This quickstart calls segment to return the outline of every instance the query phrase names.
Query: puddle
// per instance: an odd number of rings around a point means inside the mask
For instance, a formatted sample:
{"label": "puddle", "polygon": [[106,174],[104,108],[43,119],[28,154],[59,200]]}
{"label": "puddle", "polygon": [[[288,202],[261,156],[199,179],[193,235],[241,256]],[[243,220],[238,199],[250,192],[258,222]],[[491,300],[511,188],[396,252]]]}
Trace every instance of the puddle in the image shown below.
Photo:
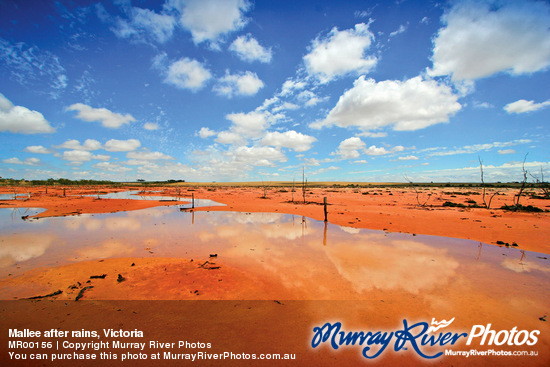
{"label": "puddle", "polygon": [[[473,325],[491,324],[495,330],[541,330],[538,350],[545,354],[550,342],[542,317],[550,311],[550,256],[466,240],[385,232],[337,226],[299,216],[274,213],[189,212],[170,206],[126,212],[47,218],[30,221],[20,220],[23,210],[0,209],[0,300],[48,294],[57,289],[64,290],[59,303],[51,302],[36,303],[20,302],[33,314],[49,305],[63,304],[61,314],[78,313],[77,309],[67,312],[79,290],[70,290],[70,284],[90,282],[95,286],[87,291],[86,298],[101,300],[127,299],[132,300],[193,299],[201,301],[188,316],[180,310],[194,302],[146,304],[139,314],[162,316],[161,323],[182,315],[201,326],[215,320],[211,335],[217,335],[220,325],[214,314],[224,315],[224,322],[238,311],[245,316],[234,317],[239,325],[246,325],[246,335],[252,335],[244,318],[253,315],[285,327],[285,331],[296,330],[297,346],[307,338],[300,332],[330,320],[343,321],[352,329],[370,330],[374,327],[395,330],[403,319],[423,321],[456,319],[453,330],[469,331]],[[213,305],[203,299],[235,299],[219,312],[202,312]],[[134,301],[102,309],[125,310],[136,309]],[[199,266],[207,260],[221,268],[210,270]],[[95,313],[100,302],[79,302],[78,308],[93,305]],[[106,279],[88,279],[108,272],[100,267],[111,269]],[[46,286],[26,282],[28,274],[38,283],[48,282]],[[117,284],[116,275],[122,272],[127,280]],[[269,300],[260,306],[243,300]],[[83,320],[87,317],[66,318],[61,320]],[[32,269],[46,268],[33,276]],[[177,311],[165,310],[177,304]],[[177,336],[182,332],[178,321]],[[53,319],[49,313],[43,320]],[[293,300],[309,301],[295,304]],[[87,266],[77,266],[87,260]],[[258,328],[263,336],[266,329]]]}
{"label": "puddle", "polygon": [[[191,208],[192,204],[191,205],[192,198],[184,197],[177,197],[166,195],[161,196],[155,195],[149,195],[152,193],[157,193],[162,191],[146,191],[146,192],[136,190],[132,191],[126,191],[103,194],[89,194],[83,196],[97,197],[104,199],[120,199],[141,200],[164,201],[173,201],[176,206],[180,202],[190,203],[188,204],[181,204],[181,208]],[[225,206],[225,204],[219,203],[209,199],[194,199],[194,207],[219,206]]]}
{"label": "puddle", "polygon": [[23,200],[29,198],[29,194],[24,193],[26,194],[16,193],[18,194],[0,194],[0,201],[11,200]]}
{"label": "puddle", "polygon": [[[31,269],[42,267],[55,267],[82,261],[126,257],[152,257],[198,259],[209,259],[210,254],[217,255],[216,261],[277,284],[290,295],[303,299],[360,299],[375,291],[404,292],[417,295],[449,287],[453,288],[464,282],[481,291],[490,288],[507,289],[503,286],[527,289],[550,284],[550,263],[544,258],[549,256],[510,248],[501,248],[472,241],[426,236],[416,236],[336,226],[294,215],[263,213],[207,212],[182,212],[173,207],[157,207],[138,211],[51,218],[29,221],[20,220],[22,216],[42,209],[0,209],[0,277],[15,276]],[[548,288],[537,291],[547,296]]]}

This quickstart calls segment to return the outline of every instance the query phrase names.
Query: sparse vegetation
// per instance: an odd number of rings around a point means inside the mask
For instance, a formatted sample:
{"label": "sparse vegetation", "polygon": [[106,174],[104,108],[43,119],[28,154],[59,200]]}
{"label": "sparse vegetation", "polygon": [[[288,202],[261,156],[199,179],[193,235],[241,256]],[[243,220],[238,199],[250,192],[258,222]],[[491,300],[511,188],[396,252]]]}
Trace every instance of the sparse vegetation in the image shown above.
{"label": "sparse vegetation", "polygon": [[542,212],[546,211],[540,208],[529,205],[525,206],[520,204],[516,204],[514,205],[505,205],[500,208],[503,210],[514,211],[514,212],[518,211],[525,212]]}

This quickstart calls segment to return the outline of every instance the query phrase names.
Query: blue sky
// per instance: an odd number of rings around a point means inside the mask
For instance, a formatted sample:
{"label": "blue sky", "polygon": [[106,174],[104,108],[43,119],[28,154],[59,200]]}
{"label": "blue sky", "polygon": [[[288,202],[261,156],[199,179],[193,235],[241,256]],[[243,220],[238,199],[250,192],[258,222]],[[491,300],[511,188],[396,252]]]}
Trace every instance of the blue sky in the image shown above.
{"label": "blue sky", "polygon": [[169,0],[162,1],[0,1],[0,177],[35,179],[53,178],[126,180],[249,181],[301,179],[303,166],[310,181],[377,181],[479,181],[479,158],[484,162],[486,181],[521,181],[522,160],[532,176],[550,175],[550,86],[550,3],[541,1],[311,1]]}

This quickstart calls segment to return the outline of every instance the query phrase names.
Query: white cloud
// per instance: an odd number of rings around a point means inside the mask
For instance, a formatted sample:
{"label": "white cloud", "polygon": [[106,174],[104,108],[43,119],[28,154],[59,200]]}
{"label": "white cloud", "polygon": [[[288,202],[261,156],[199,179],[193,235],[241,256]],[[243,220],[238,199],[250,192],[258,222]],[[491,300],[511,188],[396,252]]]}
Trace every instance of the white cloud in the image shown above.
{"label": "white cloud", "polygon": [[325,102],[330,98],[328,97],[320,97],[316,95],[316,94],[309,90],[307,90],[300,92],[297,96],[298,100],[302,102],[307,107],[311,107],[323,102]]}
{"label": "white cloud", "polygon": [[40,145],[36,146],[29,146],[24,149],[24,151],[32,153],[41,154],[50,154],[54,153],[54,151],[50,149],[44,147]]}
{"label": "white cloud", "polygon": [[364,150],[364,153],[368,155],[373,155],[373,156],[389,154],[391,152],[382,147],[377,147],[374,145],[373,145],[368,148]]}
{"label": "white cloud", "polygon": [[199,131],[198,134],[200,137],[204,139],[216,135],[216,132],[206,127],[202,127]]}
{"label": "white cloud", "polygon": [[440,29],[434,41],[433,58],[433,69],[428,71],[432,76],[451,75],[453,80],[474,79],[486,77],[499,72],[508,71],[515,75],[535,72],[547,68],[550,64],[550,7],[546,2],[518,1],[499,2],[491,1],[478,2],[466,1],[458,3],[442,18],[446,26]]}
{"label": "white cloud", "polygon": [[312,44],[310,52],[304,58],[305,65],[309,74],[316,77],[321,83],[326,83],[338,77],[352,72],[361,73],[366,73],[372,69],[377,63],[377,58],[374,56],[365,57],[364,53],[371,45],[374,36],[369,30],[369,24],[360,23],[356,25],[354,29],[340,31],[336,28],[332,29],[328,38],[324,39],[317,38]]}
{"label": "white cloud", "polygon": [[251,5],[248,1],[244,0],[182,0],[178,8],[182,12],[180,20],[181,24],[191,32],[193,39],[196,44],[206,41],[210,41],[215,45],[219,38],[224,34],[241,29],[247,22],[244,13],[250,9]]}
{"label": "white cloud", "polygon": [[265,130],[269,125],[268,118],[268,114],[254,111],[247,113],[235,113],[229,114],[225,117],[232,122],[232,127],[231,125],[230,131],[242,137],[249,138],[258,138],[262,135]]}
{"label": "white cloud", "polygon": [[267,49],[261,46],[256,39],[249,34],[240,36],[231,43],[229,50],[235,53],[241,60],[249,62],[258,61],[265,63],[270,63],[272,58],[272,53],[271,48]]}
{"label": "white cloud", "polygon": [[389,37],[394,37],[405,32],[407,29],[408,28],[404,25],[400,25],[400,27],[395,31],[390,33]]}
{"label": "white cloud", "polygon": [[237,145],[244,144],[244,138],[239,134],[229,131],[223,131],[217,134],[216,142],[223,144],[228,144]]}
{"label": "white cloud", "polygon": [[295,90],[300,90],[306,87],[307,83],[305,81],[288,79],[283,83],[280,94],[278,95],[283,96],[283,97],[294,93]]}
{"label": "white cloud", "polygon": [[256,94],[264,85],[263,83],[256,74],[249,71],[237,74],[230,74],[226,70],[226,75],[218,80],[219,82],[213,89],[217,94],[226,96],[230,98],[234,95],[241,95],[248,96]]}
{"label": "white cloud", "polygon": [[141,160],[149,161],[150,160],[170,160],[174,159],[174,158],[168,155],[159,152],[155,152],[145,151],[137,152],[133,151],[135,152],[128,152],[126,155],[127,158]]}
{"label": "white cloud", "polygon": [[14,133],[30,134],[47,133],[53,133],[55,130],[40,112],[34,111],[22,106],[14,106],[4,95],[0,93],[0,131],[8,131]]}
{"label": "white cloud", "polygon": [[123,166],[122,165],[118,163],[108,162],[99,162],[101,163],[94,164],[92,167],[111,172],[127,172],[132,170],[131,168]]}
{"label": "white cloud", "polygon": [[77,103],[72,105],[67,108],[68,111],[78,111],[76,117],[80,119],[85,121],[90,122],[96,121],[101,122],[102,126],[115,129],[120,127],[131,122],[135,121],[134,117],[129,114],[122,115],[118,113],[115,113],[105,108],[94,108],[90,106],[86,105],[82,103]]}
{"label": "white cloud", "polygon": [[62,159],[74,163],[81,163],[86,162],[91,160],[93,155],[88,151],[74,150],[70,150],[72,151],[67,151],[63,152],[63,154]]}
{"label": "white cloud", "polygon": [[307,166],[320,166],[320,161],[318,159],[312,158],[308,158],[304,159],[304,164]]}
{"label": "white cloud", "polygon": [[503,109],[509,114],[518,114],[536,111],[541,109],[550,105],[550,100],[540,103],[536,103],[531,100],[529,101],[523,99],[507,104]]}
{"label": "white cloud", "polygon": [[340,143],[338,149],[331,155],[336,155],[343,159],[354,159],[359,158],[362,154],[366,155],[375,156],[384,155],[392,153],[404,151],[406,149],[402,146],[396,146],[389,150],[383,147],[379,147],[372,145],[367,148],[365,143],[358,137],[352,137],[347,139],[346,139]]}
{"label": "white cloud", "polygon": [[310,125],[313,129],[333,125],[341,127],[357,127],[363,130],[373,130],[388,126],[392,126],[395,131],[411,131],[421,129],[439,123],[448,122],[450,116],[454,115],[462,107],[457,101],[458,97],[454,95],[449,87],[432,80],[422,80],[421,76],[404,81],[393,81],[389,80],[378,82],[372,79],[366,80],[363,75],[354,82],[354,86],[343,94],[336,105],[329,113],[324,120],[315,122]]}
{"label": "white cloud", "polygon": [[43,91],[46,84],[51,88],[50,97],[57,99],[62,91],[68,86],[68,80],[66,71],[62,65],[58,56],[48,51],[43,51],[38,47],[34,45],[27,46],[24,42],[19,42],[13,44],[0,38],[0,59],[5,65],[10,77],[22,85],[28,88],[36,88]]}
{"label": "white cloud", "polygon": [[528,139],[519,139],[514,141],[502,142],[495,142],[482,144],[478,144],[465,146],[451,150],[444,149],[438,152],[441,148],[429,148],[425,151],[432,151],[427,155],[432,156],[444,156],[460,154],[471,154],[476,153],[482,151],[488,151],[495,148],[503,148],[512,146],[516,145],[525,144],[531,143],[532,141]]}
{"label": "white cloud", "polygon": [[340,143],[335,155],[339,155],[343,159],[352,159],[357,158],[362,154],[359,152],[365,149],[366,145],[360,138],[356,137],[353,137],[346,139]]}
{"label": "white cloud", "polygon": [[5,163],[10,164],[24,165],[35,166],[41,163],[40,159],[36,158],[28,158],[23,161],[22,161],[18,158],[13,158],[5,159],[1,162]]}
{"label": "white cloud", "polygon": [[299,106],[293,103],[289,102],[285,102],[280,105],[272,109],[272,112],[278,112],[284,110],[295,110],[300,108]]}
{"label": "white cloud", "polygon": [[131,7],[128,12],[129,14],[129,21],[119,18],[112,29],[116,36],[120,38],[124,38],[135,37],[140,40],[151,37],[160,43],[164,43],[172,37],[177,22],[172,16],[164,14],[159,14],[151,10],[135,7]]}
{"label": "white cloud", "polygon": [[280,162],[286,162],[287,158],[281,151],[272,147],[251,147],[241,146],[236,149],[234,153],[234,157],[235,161],[239,162],[253,165],[258,166],[273,166],[275,161]]}
{"label": "white cloud", "polygon": [[487,109],[495,107],[491,104],[487,102],[484,102],[474,101],[474,108],[483,109]]}
{"label": "white cloud", "polygon": [[357,134],[357,136],[373,138],[379,138],[386,137],[388,134],[384,132],[371,132],[368,131]]}
{"label": "white cloud", "polygon": [[97,150],[102,148],[101,144],[99,141],[92,139],[88,139],[81,145],[79,141],[74,139],[70,139],[58,146],[55,146],[55,148],[62,149],[80,150],[89,151]]}
{"label": "white cloud", "polygon": [[105,143],[104,149],[111,152],[128,152],[133,151],[140,147],[141,145],[140,141],[135,139],[121,140],[111,139]]}
{"label": "white cloud", "polygon": [[398,160],[418,160],[419,158],[413,155],[408,155],[410,156],[402,156],[398,157]]}
{"label": "white cloud", "polygon": [[302,134],[292,130],[283,133],[277,132],[268,132],[262,140],[262,144],[266,145],[270,145],[276,147],[282,147],[289,148],[297,152],[303,152],[311,149],[311,145],[317,140],[314,137]]}
{"label": "white cloud", "polygon": [[160,128],[158,124],[156,123],[152,123],[148,122],[143,125],[144,129],[147,130],[151,131],[158,130]]}
{"label": "white cloud", "polygon": [[504,149],[502,150],[498,150],[498,154],[504,155],[505,154],[513,154],[517,152],[513,149]]}
{"label": "white cloud", "polygon": [[167,83],[183,89],[189,89],[192,91],[196,91],[202,88],[212,76],[209,70],[204,67],[199,61],[187,58],[183,58],[174,62],[168,67],[165,83]]}
{"label": "white cloud", "polygon": [[93,159],[102,161],[106,161],[110,160],[111,157],[109,155],[97,154],[92,156]]}

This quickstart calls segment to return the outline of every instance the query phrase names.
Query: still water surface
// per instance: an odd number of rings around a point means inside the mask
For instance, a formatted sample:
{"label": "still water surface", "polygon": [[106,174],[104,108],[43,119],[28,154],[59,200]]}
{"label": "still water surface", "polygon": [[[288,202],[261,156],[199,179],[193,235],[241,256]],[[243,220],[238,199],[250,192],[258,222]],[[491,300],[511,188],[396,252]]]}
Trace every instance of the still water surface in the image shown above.
{"label": "still water surface", "polygon": [[0,277],[15,276],[31,269],[42,267],[55,267],[81,261],[123,257],[160,257],[208,259],[210,254],[217,254],[220,262],[262,276],[274,278],[284,287],[305,291],[314,298],[329,299],[333,297],[360,298],[372,290],[404,291],[415,294],[432,291],[439,288],[456,286],[459,281],[466,281],[475,288],[508,287],[549,295],[550,271],[548,256],[512,248],[502,248],[472,241],[439,237],[391,233],[333,225],[294,215],[269,213],[193,212],[180,211],[176,205],[127,212],[22,220],[21,216],[37,214],[42,209],[0,209]]}

